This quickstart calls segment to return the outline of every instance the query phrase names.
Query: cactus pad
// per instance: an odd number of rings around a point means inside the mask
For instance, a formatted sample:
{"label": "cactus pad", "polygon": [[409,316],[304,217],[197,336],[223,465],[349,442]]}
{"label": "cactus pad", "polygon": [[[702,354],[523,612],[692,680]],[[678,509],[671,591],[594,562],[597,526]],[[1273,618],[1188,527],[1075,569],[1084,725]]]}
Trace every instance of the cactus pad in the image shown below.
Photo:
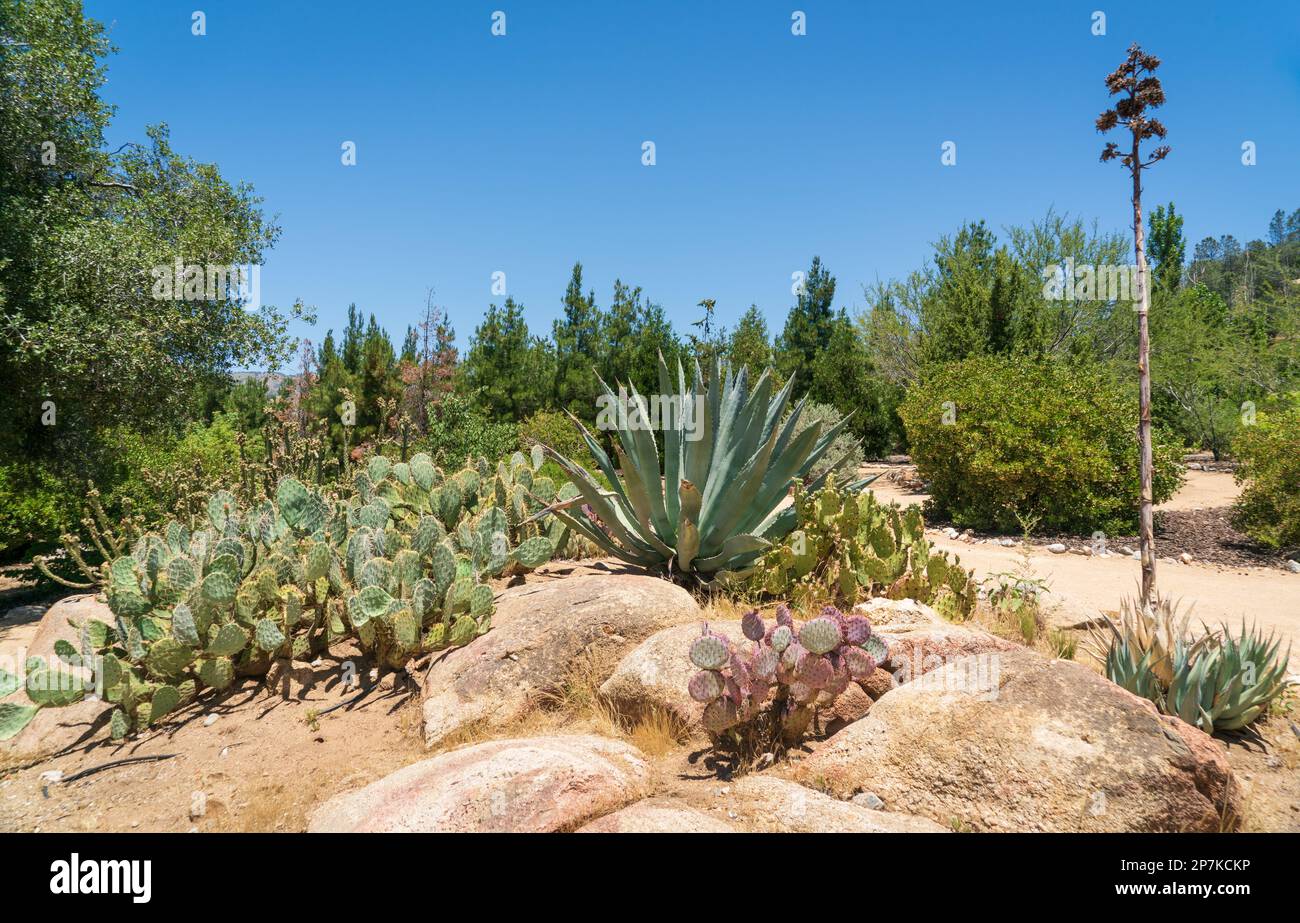
{"label": "cactus pad", "polygon": [[836,648],[843,640],[840,628],[833,619],[826,617],[819,617],[808,622],[800,629],[799,638],[801,645],[814,654],[825,654]]}
{"label": "cactus pad", "polygon": [[704,635],[694,641],[690,649],[690,658],[692,663],[702,670],[719,670],[729,661],[730,652],[727,643],[721,639],[711,635]]}

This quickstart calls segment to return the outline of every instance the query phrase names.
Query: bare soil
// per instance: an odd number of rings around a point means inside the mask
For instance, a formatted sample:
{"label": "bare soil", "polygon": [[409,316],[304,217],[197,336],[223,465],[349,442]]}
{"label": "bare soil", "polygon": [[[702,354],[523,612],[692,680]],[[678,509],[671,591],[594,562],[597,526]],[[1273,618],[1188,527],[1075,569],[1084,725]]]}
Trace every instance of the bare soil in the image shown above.
{"label": "bare soil", "polygon": [[[343,689],[343,661],[325,661],[317,671],[320,681],[305,691],[296,682],[271,694],[259,681],[249,680],[214,704],[195,703],[151,733],[135,740],[115,744],[103,733],[84,746],[28,766],[0,767],[0,831],[135,832],[297,831],[305,829],[307,815],[316,804],[338,791],[364,785],[424,756],[416,686],[391,675],[378,682],[360,702],[321,712],[356,698],[358,689]],[[73,776],[111,763],[143,757],[159,759],[112,766],[74,780]],[[61,773],[62,780],[53,781],[47,773]]]}
{"label": "bare soil", "polygon": [[[1184,485],[1169,501],[1156,507],[1154,521],[1157,552],[1162,557],[1177,558],[1187,552],[1196,562],[1233,567],[1286,568],[1287,558],[1280,552],[1257,543],[1232,525],[1232,506],[1241,491],[1230,472],[1189,469]],[[930,495],[919,489],[909,489],[903,485],[913,483],[911,466],[874,464],[862,470],[864,474],[880,473],[885,475],[870,486],[880,500],[904,504],[925,504]],[[1035,533],[1029,537],[1030,543],[1039,546],[1061,543],[1078,547],[1090,546],[1092,536],[1064,533]],[[1107,545],[1113,549],[1138,547],[1138,536],[1134,535],[1106,536]],[[943,529],[954,524],[928,516],[926,525],[932,529]],[[975,531],[974,538],[996,540],[1006,536],[1002,533]],[[1009,536],[1021,542],[1023,536]]]}

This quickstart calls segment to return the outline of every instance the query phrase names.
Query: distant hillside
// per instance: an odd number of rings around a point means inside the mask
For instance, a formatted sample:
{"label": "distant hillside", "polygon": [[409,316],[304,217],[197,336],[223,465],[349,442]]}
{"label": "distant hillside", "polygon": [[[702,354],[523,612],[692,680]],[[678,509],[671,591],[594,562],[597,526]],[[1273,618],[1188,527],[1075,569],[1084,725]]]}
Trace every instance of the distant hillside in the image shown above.
{"label": "distant hillside", "polygon": [[268,396],[276,396],[287,382],[295,381],[297,376],[284,374],[276,372],[250,371],[231,372],[231,378],[237,385],[251,380],[265,382]]}

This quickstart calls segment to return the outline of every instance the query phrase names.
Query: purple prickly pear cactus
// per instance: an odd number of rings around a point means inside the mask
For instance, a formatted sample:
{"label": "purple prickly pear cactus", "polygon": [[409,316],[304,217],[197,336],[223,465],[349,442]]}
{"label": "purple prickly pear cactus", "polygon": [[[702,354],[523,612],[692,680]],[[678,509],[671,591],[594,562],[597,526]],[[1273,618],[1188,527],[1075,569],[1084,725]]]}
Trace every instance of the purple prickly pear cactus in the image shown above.
{"label": "purple prickly pear cactus", "polygon": [[705,627],[690,649],[690,660],[700,669],[689,680],[688,691],[693,699],[705,704],[703,724],[717,738],[771,710],[788,743],[795,743],[806,731],[819,709],[828,708],[853,682],[865,680],[877,667],[883,643],[872,635],[870,622],[862,616],[846,616],[833,606],[824,607],[810,621],[798,622],[786,605],[776,609],[774,622],[768,624],[757,609],[744,614],[740,630],[753,648],[733,644],[725,635]]}

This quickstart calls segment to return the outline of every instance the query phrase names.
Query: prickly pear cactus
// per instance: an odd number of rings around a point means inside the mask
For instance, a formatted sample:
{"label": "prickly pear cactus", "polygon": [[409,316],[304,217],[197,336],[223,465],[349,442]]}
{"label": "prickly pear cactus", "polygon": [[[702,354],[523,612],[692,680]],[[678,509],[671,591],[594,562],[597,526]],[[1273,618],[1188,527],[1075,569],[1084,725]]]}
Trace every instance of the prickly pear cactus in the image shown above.
{"label": "prickly pear cactus", "polygon": [[114,617],[112,625],[93,620],[81,627],[81,648],[61,652],[81,673],[53,663],[27,679],[29,704],[0,706],[0,740],[21,732],[41,708],[69,705],[93,689],[114,705],[109,728],[116,739],[141,730],[190,703],[202,688],[227,689],[238,675],[263,674],[277,657],[306,658],[342,639],[353,637],[380,666],[399,668],[422,653],[468,643],[489,630],[495,604],[488,578],[524,573],[549,561],[568,542],[568,530],[548,514],[548,504],[577,495],[570,483],[558,487],[539,473],[542,457],[517,453],[493,465],[483,458],[468,460],[463,468],[446,474],[424,453],[399,463],[377,455],[355,468],[346,500],[333,499],[290,476],[280,479],[271,499],[243,506],[229,490],[211,494],[197,521],[168,523],[158,531],[96,532],[113,557],[99,569],[81,568],[91,581],[102,588]]}
{"label": "prickly pear cactus", "polygon": [[874,672],[887,649],[881,639],[872,634],[870,622],[862,616],[845,616],[833,606],[824,607],[814,618],[801,622],[794,619],[789,609],[781,605],[772,624],[766,623],[756,609],[743,616],[741,628],[750,645],[737,645],[705,626],[688,651],[689,660],[699,670],[689,679],[687,693],[704,707],[702,722],[718,744],[743,739],[745,725],[765,717],[777,726],[786,745],[794,745],[804,736],[819,710],[829,709],[852,682],[864,680]]}
{"label": "prickly pear cactus", "polygon": [[924,524],[918,507],[881,506],[870,492],[853,493],[829,485],[810,495],[796,482],[794,501],[799,526],[781,542],[764,553],[746,578],[747,588],[770,596],[794,598],[808,604],[828,599],[851,605],[864,596],[885,595],[894,598],[910,598],[933,605],[952,620],[965,620],[974,606],[977,588],[970,573],[941,551],[934,550],[924,535]]}

